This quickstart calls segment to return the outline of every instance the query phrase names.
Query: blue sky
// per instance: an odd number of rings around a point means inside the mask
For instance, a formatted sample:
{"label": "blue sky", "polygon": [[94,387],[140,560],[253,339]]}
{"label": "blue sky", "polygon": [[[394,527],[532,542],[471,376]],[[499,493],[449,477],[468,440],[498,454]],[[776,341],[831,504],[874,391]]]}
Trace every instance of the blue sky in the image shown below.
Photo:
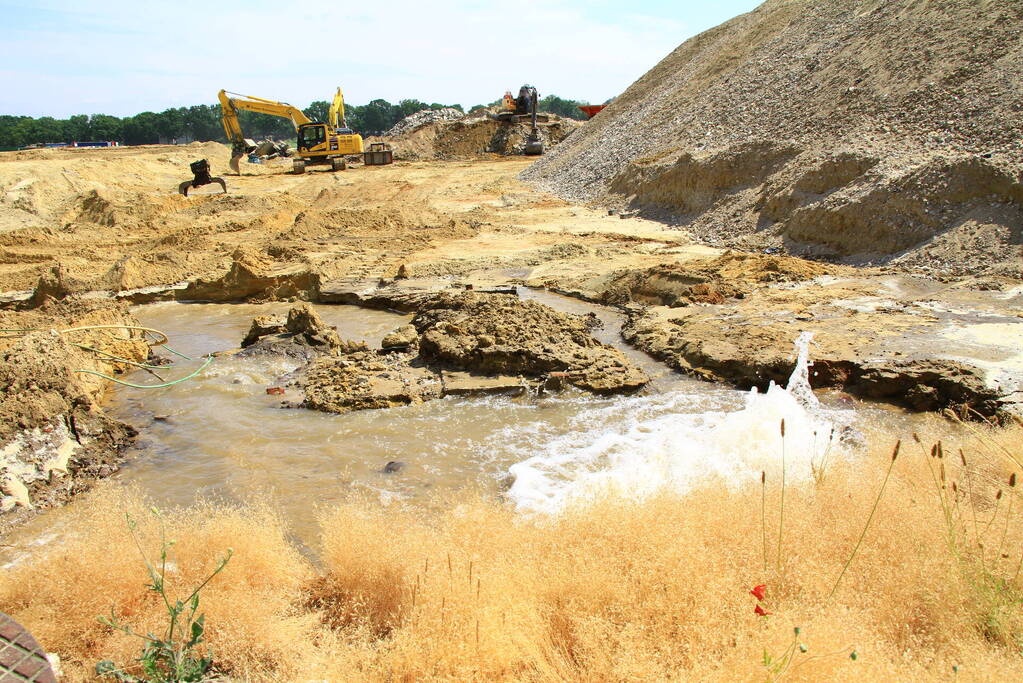
{"label": "blue sky", "polygon": [[312,100],[328,99],[338,84],[345,90],[346,100],[359,105],[379,97],[394,102],[407,96],[429,102],[472,104],[490,101],[528,81],[542,93],[600,102],[620,92],[687,38],[757,6],[760,0],[721,0],[717,2],[642,0],[626,3],[603,0],[514,0],[491,4],[460,0],[394,0],[376,3],[221,1],[140,2],[136,1],[0,0],[4,39],[0,43],[0,114],[66,117],[76,113],[125,115],[213,101],[219,88],[306,105]]}

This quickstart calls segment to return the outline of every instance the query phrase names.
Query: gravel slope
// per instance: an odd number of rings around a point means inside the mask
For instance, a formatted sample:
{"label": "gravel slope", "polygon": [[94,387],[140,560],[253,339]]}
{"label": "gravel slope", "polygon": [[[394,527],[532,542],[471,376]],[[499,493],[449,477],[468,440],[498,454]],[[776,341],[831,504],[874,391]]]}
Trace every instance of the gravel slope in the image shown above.
{"label": "gravel slope", "polygon": [[586,125],[522,174],[522,178],[566,198],[632,207],[652,217],[683,225],[709,243],[755,249],[780,246],[794,253],[853,263],[891,263],[938,274],[986,273],[1019,276],[1023,194],[1020,167],[1023,156],[1022,3],[987,0],[841,1],[769,0],[760,7],[683,43]]}

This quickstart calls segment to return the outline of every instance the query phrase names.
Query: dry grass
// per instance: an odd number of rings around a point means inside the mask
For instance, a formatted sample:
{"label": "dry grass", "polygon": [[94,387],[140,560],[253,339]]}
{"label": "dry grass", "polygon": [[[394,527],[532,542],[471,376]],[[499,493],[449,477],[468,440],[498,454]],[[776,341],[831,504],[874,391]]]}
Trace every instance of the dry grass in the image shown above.
{"label": "dry grass", "polygon": [[[765,680],[762,653],[780,654],[791,642],[795,625],[808,652],[796,656],[785,680],[948,680],[957,665],[960,680],[1008,680],[1020,671],[1023,622],[1019,565],[1023,544],[1023,500],[1009,482],[1023,430],[984,431],[964,447],[968,466],[963,467],[955,444],[944,444],[944,458],[931,457],[931,442],[906,441],[863,543],[833,597],[827,598],[861,531],[889,463],[892,444],[881,444],[862,461],[834,465],[819,484],[787,487],[781,563],[774,561],[780,483],[767,480],[768,567],[764,567],[759,482],[744,491],[715,485],[681,498],[667,494],[640,504],[609,500],[570,510],[559,518],[524,519],[496,501],[463,496],[438,516],[354,502],[323,513],[319,567],[304,559],[289,542],[282,524],[267,508],[201,507],[167,514],[177,568],[170,578],[185,587],[212,569],[225,547],[234,547],[233,561],[202,594],[210,644],[222,670],[241,680],[601,680]],[[111,487],[78,504],[79,536],[0,575],[0,608],[24,623],[65,662],[69,680],[82,680],[104,656],[128,664],[140,644],[97,623],[94,616],[111,611],[140,629],[158,627],[162,607],[143,588],[146,578],[123,521],[125,509],[139,519],[153,549],[159,540],[139,496]],[[750,587],[766,582],[769,618],[755,617]],[[945,489],[931,481],[943,466]]]}

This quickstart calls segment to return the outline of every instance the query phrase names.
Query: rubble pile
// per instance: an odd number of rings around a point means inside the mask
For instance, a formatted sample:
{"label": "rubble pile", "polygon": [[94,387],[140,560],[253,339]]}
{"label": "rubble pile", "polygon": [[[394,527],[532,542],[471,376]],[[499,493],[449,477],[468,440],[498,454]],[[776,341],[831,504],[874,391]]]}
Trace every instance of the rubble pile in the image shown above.
{"label": "rubble pile", "polygon": [[410,133],[419,129],[426,125],[440,121],[461,120],[465,115],[463,111],[449,107],[435,110],[429,109],[421,110],[410,115],[401,120],[385,133],[385,137],[396,137]]}

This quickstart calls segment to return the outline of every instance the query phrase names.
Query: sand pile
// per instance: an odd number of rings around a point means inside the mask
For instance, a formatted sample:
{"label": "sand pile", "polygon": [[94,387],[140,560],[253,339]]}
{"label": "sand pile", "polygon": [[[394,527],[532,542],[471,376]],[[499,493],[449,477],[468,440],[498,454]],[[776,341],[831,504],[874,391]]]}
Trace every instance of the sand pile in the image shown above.
{"label": "sand pile", "polygon": [[683,225],[711,244],[747,248],[784,247],[791,252],[853,263],[894,263],[941,274],[990,273],[1021,275],[1020,243],[1023,239],[1020,127],[1023,123],[1020,38],[1022,4],[957,0],[918,2],[769,0],[759,8],[685,42],[626,91],[580,131],[525,172],[523,177],[566,198],[632,205],[649,215]]}

